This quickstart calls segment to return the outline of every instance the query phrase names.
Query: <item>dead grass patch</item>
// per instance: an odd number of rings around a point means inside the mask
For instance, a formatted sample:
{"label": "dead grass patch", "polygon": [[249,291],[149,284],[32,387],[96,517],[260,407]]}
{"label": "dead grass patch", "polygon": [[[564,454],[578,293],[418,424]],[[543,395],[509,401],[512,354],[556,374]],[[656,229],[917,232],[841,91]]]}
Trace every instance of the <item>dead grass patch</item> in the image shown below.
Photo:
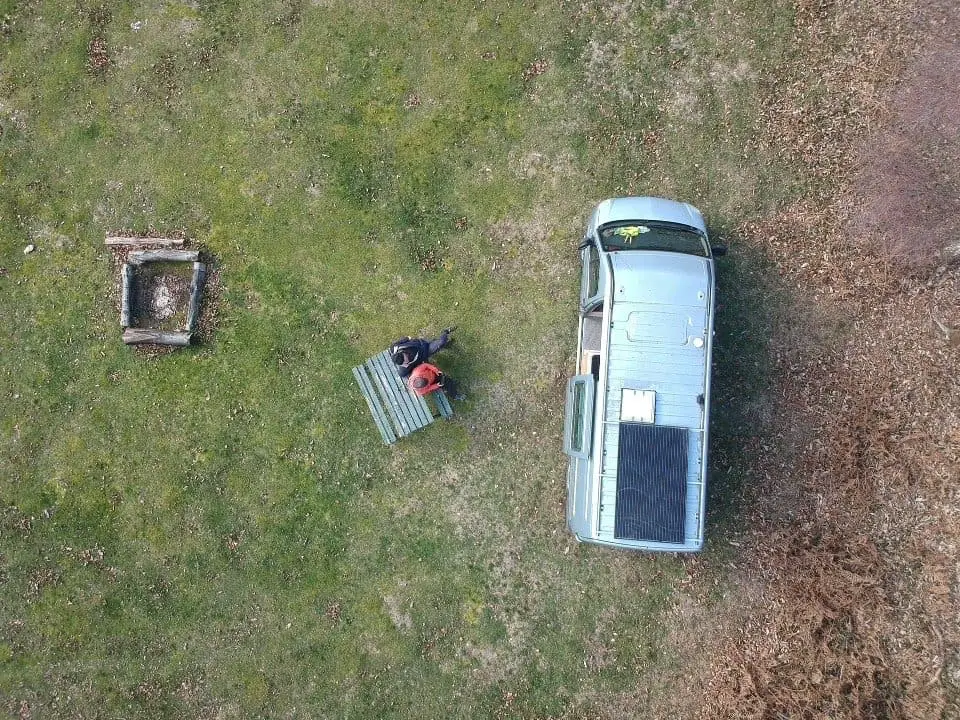
{"label": "dead grass patch", "polygon": [[[525,278],[542,283],[544,278],[556,278],[568,275],[571,271],[570,257],[575,251],[574,240],[579,237],[577,228],[558,222],[556,209],[543,205],[537,205],[528,216],[503,218],[485,229],[483,233],[493,245],[491,253],[493,257],[489,270],[492,276],[512,281]],[[548,164],[551,173],[562,172],[563,160],[545,161],[542,156],[527,154],[519,164],[518,171],[522,173],[537,173],[542,164]]]}
{"label": "dead grass patch", "polygon": [[857,2],[840,5],[822,3],[817,0],[801,0],[795,4],[794,56],[767,79],[767,97],[761,121],[765,129],[758,141],[762,149],[781,159],[784,166],[801,168],[809,181],[820,181],[820,187],[829,192],[850,175],[853,167],[850,161],[851,144],[874,121],[882,107],[880,90],[899,77],[905,59],[915,46],[915,37],[909,31],[910,8],[899,0],[872,3]]}
{"label": "dead grass patch", "polygon": [[36,569],[30,573],[27,584],[28,588],[28,598],[35,599],[39,597],[46,588],[57,585],[61,580],[61,574],[59,570],[52,567],[44,566]]}
{"label": "dead grass patch", "polygon": [[[820,303],[838,303],[852,319],[849,333],[822,345],[827,352],[779,341],[777,427],[797,420],[810,429],[810,438],[789,466],[779,462],[779,452],[757,454],[757,475],[767,481],[753,501],[749,522],[755,534],[739,561],[764,580],[762,596],[750,609],[751,620],[716,659],[704,717],[772,717],[934,717],[945,709],[947,687],[941,679],[946,655],[956,651],[957,582],[951,554],[957,548],[957,499],[950,477],[960,461],[953,439],[957,424],[957,360],[948,341],[931,320],[960,303],[960,279],[955,272],[943,272],[927,281],[895,277],[883,267],[863,268],[863,258],[847,243],[839,201],[833,219],[818,221],[801,208],[792,222],[784,217],[757,231],[755,242],[809,248],[813,237],[819,246],[796,267],[779,267],[786,278],[812,290]],[[786,514],[781,501],[787,488],[800,499]],[[760,442],[776,449],[774,437]]]}
{"label": "dead grass patch", "polygon": [[7,533],[15,533],[19,534],[21,538],[28,538],[33,528],[34,518],[24,513],[14,505],[6,505],[0,509],[0,529],[2,529]]}
{"label": "dead grass patch", "polygon": [[96,6],[82,11],[83,15],[93,30],[94,35],[88,45],[87,55],[88,59],[88,68],[93,75],[101,75],[107,72],[111,64],[111,59],[105,35],[112,18],[110,11],[106,6]]}
{"label": "dead grass patch", "polygon": [[525,81],[528,81],[545,73],[549,68],[549,62],[545,59],[539,58],[527,66],[522,72],[522,76]]}
{"label": "dead grass patch", "polygon": [[95,74],[102,74],[106,72],[110,65],[110,58],[106,41],[103,37],[95,37],[90,42],[88,48],[88,61],[91,72]]}
{"label": "dead grass patch", "polygon": [[618,609],[614,606],[610,606],[603,611],[598,618],[594,631],[587,640],[585,648],[585,657],[584,662],[587,669],[592,672],[598,672],[606,668],[616,661],[616,638],[611,635],[610,625],[616,618]]}
{"label": "dead grass patch", "polygon": [[[783,354],[777,361],[782,374],[780,413],[787,417],[799,413],[814,431],[793,472],[774,466],[775,457],[761,462],[761,474],[773,484],[755,501],[751,523],[758,529],[746,560],[766,582],[764,597],[752,613],[756,616],[717,667],[710,694],[716,699],[707,717],[726,717],[733,707],[752,709],[742,717],[765,717],[775,711],[798,717],[908,717],[940,712],[945,701],[937,680],[945,646],[956,647],[956,632],[938,630],[956,616],[955,583],[944,548],[956,548],[956,497],[951,496],[949,474],[960,460],[948,443],[956,427],[956,362],[947,340],[933,332],[929,317],[960,301],[960,284],[955,274],[944,274],[930,286],[890,282],[883,270],[866,274],[874,285],[870,295],[856,261],[834,247],[825,251],[835,269],[849,267],[856,277],[832,276],[833,289],[852,280],[857,293],[836,292],[856,319],[849,337],[831,357],[823,358],[800,350]],[[776,486],[797,487],[804,511],[788,526],[778,504]],[[843,243],[843,232],[821,227],[820,239]],[[810,265],[792,274],[816,278],[818,268]]]}
{"label": "dead grass patch", "polygon": [[[383,597],[384,607],[391,621],[396,629],[401,632],[409,632],[413,627],[413,620],[409,611],[411,606],[403,602],[402,598],[395,594],[388,594]],[[406,582],[401,582],[398,587],[398,591],[403,591],[406,585]]]}
{"label": "dead grass patch", "polygon": [[[742,229],[746,242],[766,250],[782,280],[805,303],[845,319],[841,333],[804,342],[789,327],[776,328],[776,426],[800,423],[810,431],[791,464],[781,463],[775,437],[758,438],[771,451],[754,453],[755,475],[766,481],[753,497],[748,522],[753,534],[734,562],[761,581],[759,596],[747,603],[746,625],[719,640],[701,711],[703,718],[950,717],[958,696],[952,679],[960,640],[956,550],[960,537],[955,473],[960,463],[957,446],[958,360],[952,346],[952,308],[960,307],[960,276],[946,264],[931,273],[951,209],[935,183],[924,191],[908,185],[904,199],[882,208],[904,180],[937,173],[920,149],[936,143],[950,101],[935,101],[908,121],[907,99],[928,97],[954,59],[923,60],[891,96],[888,89],[903,68],[917,28],[906,23],[917,8],[896,4],[832,6],[799,3],[795,38],[809,65],[786,70],[791,79],[772,93],[765,118],[765,139],[785,161],[821,180],[816,195]],[[913,216],[909,252],[889,232],[918,201],[939,207]],[[800,499],[788,515],[779,503],[787,487]],[[858,146],[853,141],[881,118],[886,124]],[[882,238],[887,242],[878,252],[864,252]],[[808,310],[796,304],[792,311],[801,320]]]}

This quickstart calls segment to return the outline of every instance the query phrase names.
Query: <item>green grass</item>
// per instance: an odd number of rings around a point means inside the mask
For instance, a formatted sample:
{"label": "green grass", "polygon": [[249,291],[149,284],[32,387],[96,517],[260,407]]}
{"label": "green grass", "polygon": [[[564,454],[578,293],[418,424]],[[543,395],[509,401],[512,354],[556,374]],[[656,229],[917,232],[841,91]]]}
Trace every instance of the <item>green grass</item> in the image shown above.
{"label": "green grass", "polygon": [[[677,669],[665,626],[685,566],[675,558],[626,556],[573,545],[563,525],[564,469],[560,438],[563,380],[572,364],[578,270],[574,251],[590,207],[604,197],[630,192],[670,195],[698,203],[720,233],[792,196],[798,188],[751,146],[765,73],[787,52],[790,13],[778,4],[698,2],[685,9],[635,7],[624,19],[602,4],[439,3],[223,2],[195,4],[0,2],[0,267],[0,600],[0,706],[13,714],[26,701],[36,717],[432,717],[539,716],[594,711],[609,698],[632,692]],[[150,359],[120,343],[112,262],[102,243],[106,232],[184,232],[215,257],[222,275],[215,330],[206,344]],[[397,336],[458,323],[458,354],[447,362],[470,396],[453,423],[435,425],[391,449],[381,447],[349,369]],[[105,42],[110,65],[92,70],[88,52],[96,38]],[[723,272],[754,266],[735,249]],[[543,57],[545,74],[524,80],[523,70]],[[762,305],[745,277],[747,304]]]}

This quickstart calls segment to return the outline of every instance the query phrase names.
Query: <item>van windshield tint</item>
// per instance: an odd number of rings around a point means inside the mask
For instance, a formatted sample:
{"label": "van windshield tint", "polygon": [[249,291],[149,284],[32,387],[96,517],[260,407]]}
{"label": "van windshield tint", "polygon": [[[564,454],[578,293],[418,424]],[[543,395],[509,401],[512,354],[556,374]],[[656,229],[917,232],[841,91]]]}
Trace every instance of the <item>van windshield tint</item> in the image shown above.
{"label": "van windshield tint", "polygon": [[670,224],[654,223],[627,222],[608,225],[600,228],[600,238],[604,251],[637,250],[681,252],[702,257],[709,257],[709,251],[706,239],[694,230]]}

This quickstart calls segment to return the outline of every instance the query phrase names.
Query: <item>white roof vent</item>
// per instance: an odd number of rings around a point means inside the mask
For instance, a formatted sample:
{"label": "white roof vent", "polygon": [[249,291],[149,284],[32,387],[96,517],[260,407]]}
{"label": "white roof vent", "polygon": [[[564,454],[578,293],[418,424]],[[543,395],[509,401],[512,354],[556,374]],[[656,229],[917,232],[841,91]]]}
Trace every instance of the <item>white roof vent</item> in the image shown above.
{"label": "white roof vent", "polygon": [[623,388],[622,392],[620,418],[624,422],[636,422],[653,424],[655,420],[655,407],[656,393],[652,390],[638,390]]}

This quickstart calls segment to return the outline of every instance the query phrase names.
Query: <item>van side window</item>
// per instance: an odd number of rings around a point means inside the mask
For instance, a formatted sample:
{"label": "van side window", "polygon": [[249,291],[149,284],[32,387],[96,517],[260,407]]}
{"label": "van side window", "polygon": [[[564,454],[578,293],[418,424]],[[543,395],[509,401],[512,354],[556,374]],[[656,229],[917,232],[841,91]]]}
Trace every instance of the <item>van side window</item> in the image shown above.
{"label": "van side window", "polygon": [[587,297],[593,297],[598,293],[599,285],[599,273],[600,269],[599,254],[595,246],[591,244],[588,248],[589,266]]}
{"label": "van side window", "polygon": [[564,433],[564,449],[567,454],[585,459],[589,456],[590,450],[594,408],[594,400],[596,381],[593,375],[579,375],[571,379],[568,384],[567,395],[567,403]]}
{"label": "van side window", "polygon": [[574,452],[583,452],[585,402],[586,394],[584,383],[579,382],[574,384],[573,391],[573,396],[571,442],[571,450]]}
{"label": "van side window", "polygon": [[601,294],[602,290],[601,264],[602,259],[595,244],[581,245],[581,273],[580,306],[581,312],[587,312],[595,310],[602,300]]}

